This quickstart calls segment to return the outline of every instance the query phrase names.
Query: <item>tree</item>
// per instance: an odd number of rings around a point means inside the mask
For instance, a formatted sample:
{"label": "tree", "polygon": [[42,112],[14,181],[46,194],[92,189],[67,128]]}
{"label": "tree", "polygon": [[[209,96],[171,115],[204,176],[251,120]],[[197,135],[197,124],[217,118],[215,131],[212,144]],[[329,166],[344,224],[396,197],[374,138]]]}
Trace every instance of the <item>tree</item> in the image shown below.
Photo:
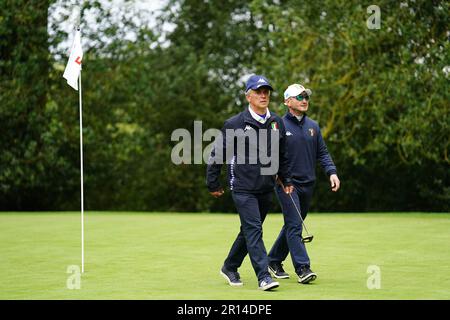
{"label": "tree", "polygon": [[287,1],[282,5],[261,1],[252,1],[252,8],[261,28],[258,34],[262,46],[256,57],[257,63],[269,70],[269,75],[278,80],[277,87],[284,87],[293,82],[303,82],[315,91],[311,106],[311,115],[318,120],[323,128],[323,134],[336,161],[343,183],[342,193],[330,197],[326,180],[322,179],[316,199],[329,199],[329,201],[317,201],[312,205],[322,210],[338,209],[346,210],[448,210],[450,197],[448,166],[449,126],[448,89],[448,72],[444,71],[449,60],[448,25],[448,3],[441,2],[417,1],[413,4],[386,1],[379,4],[381,11],[381,28],[373,30],[367,28],[367,8],[355,1],[322,1],[313,3]]}
{"label": "tree", "polygon": [[[319,173],[317,191],[312,205],[313,211],[425,210],[448,211],[450,201],[448,77],[450,52],[448,37],[449,3],[439,1],[385,1],[378,4],[381,11],[380,29],[369,30],[367,8],[356,1],[233,0],[224,2],[193,0],[171,0],[158,20],[157,28],[149,29],[151,12],[135,7],[132,1],[125,1],[119,11],[109,1],[85,1],[81,9],[84,56],[83,66],[85,205],[87,210],[235,211],[228,193],[219,201],[209,196],[205,184],[205,164],[175,165],[170,158],[172,147],[178,142],[170,140],[174,129],[185,128],[193,134],[193,121],[202,120],[203,130],[222,127],[223,121],[247,107],[243,93],[246,77],[253,73],[266,74],[275,88],[270,108],[281,115],[286,111],[282,103],[282,92],[290,83],[299,82],[313,89],[309,116],[319,122],[343,183],[339,194],[330,193],[327,179]],[[77,210],[79,206],[79,151],[78,96],[62,78],[72,31],[66,27],[75,23],[72,11],[78,1],[7,1],[2,4],[0,16],[0,118],[2,134],[0,140],[0,210]]]}
{"label": "tree", "polygon": [[48,98],[49,76],[51,67],[48,46],[47,23],[47,14],[50,1],[7,1],[2,3],[0,15],[0,51],[1,55],[0,66],[0,120],[2,132],[0,142],[0,197],[1,209],[13,209],[24,210],[51,205],[51,198],[49,194],[53,188],[52,181],[54,177],[67,169],[65,161],[58,158],[58,148],[60,127],[51,118],[51,112],[47,107]]}

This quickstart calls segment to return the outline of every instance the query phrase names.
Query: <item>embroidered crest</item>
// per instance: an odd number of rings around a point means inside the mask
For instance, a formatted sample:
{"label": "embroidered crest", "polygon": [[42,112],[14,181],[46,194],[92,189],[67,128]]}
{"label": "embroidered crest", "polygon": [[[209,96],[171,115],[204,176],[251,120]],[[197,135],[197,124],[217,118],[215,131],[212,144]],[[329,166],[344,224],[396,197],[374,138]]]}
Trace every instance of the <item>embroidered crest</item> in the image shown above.
{"label": "embroidered crest", "polygon": [[278,123],[276,122],[272,122],[271,125],[272,130],[278,130],[279,128]]}
{"label": "embroidered crest", "polygon": [[315,133],[314,129],[312,128],[307,129],[309,130],[311,138],[312,137],[313,137]]}

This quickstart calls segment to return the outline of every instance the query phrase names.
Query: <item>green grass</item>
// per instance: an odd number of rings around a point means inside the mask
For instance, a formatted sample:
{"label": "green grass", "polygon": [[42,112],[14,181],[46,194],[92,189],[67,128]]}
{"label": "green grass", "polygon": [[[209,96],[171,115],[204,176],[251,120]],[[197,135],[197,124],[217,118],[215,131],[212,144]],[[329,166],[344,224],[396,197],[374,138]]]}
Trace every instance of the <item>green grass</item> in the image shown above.
{"label": "green grass", "polygon": [[[239,229],[238,215],[210,214],[109,213],[87,212],[85,222],[86,271],[81,278],[81,290],[68,290],[66,284],[70,274],[66,273],[69,265],[80,265],[80,213],[0,213],[0,299],[300,299],[450,299],[450,214],[309,214],[307,221],[308,229],[315,235],[314,241],[307,246],[312,262],[312,268],[318,275],[318,279],[310,285],[297,284],[290,258],[285,262],[285,269],[293,276],[288,280],[280,280],[281,286],[273,292],[262,292],[257,289],[256,277],[247,256],[240,271],[244,287],[231,288],[219,274],[219,270]],[[264,241],[268,251],[282,224],[282,214],[270,214],[264,224]],[[366,285],[369,275],[366,270],[372,264],[381,268],[381,288],[369,290]]]}

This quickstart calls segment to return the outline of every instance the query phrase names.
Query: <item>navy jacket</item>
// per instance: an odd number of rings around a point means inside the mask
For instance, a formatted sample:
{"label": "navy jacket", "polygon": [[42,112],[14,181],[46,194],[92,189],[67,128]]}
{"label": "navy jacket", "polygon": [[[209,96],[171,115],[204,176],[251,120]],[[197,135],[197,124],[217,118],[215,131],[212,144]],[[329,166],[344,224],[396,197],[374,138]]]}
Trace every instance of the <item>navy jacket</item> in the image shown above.
{"label": "navy jacket", "polygon": [[296,117],[288,111],[282,118],[286,128],[287,145],[289,152],[289,157],[293,179],[301,183],[308,183],[316,180],[315,169],[318,160],[327,175],[337,174],[336,167],[328,151],[322,136],[318,123],[304,115],[300,122]]}
{"label": "navy jacket", "polygon": [[[226,159],[228,170],[228,181],[231,190],[237,192],[260,193],[273,191],[275,184],[275,179],[277,174],[285,185],[291,185],[292,183],[288,157],[287,155],[285,129],[282,119],[271,111],[271,115],[264,124],[257,122],[251,115],[248,108],[242,112],[225,121],[222,131],[223,142],[221,146],[215,145],[211,153],[207,168],[206,183],[209,191],[212,192],[219,190],[221,186],[219,179],[222,163],[212,163],[216,157]],[[269,158],[272,154],[272,149],[270,133],[271,130],[279,130],[278,143],[279,147],[278,164],[277,171],[271,175],[261,175],[261,168],[269,168],[271,164],[267,163],[267,159],[260,159],[260,150],[262,146],[262,154],[268,155]],[[236,131],[236,136],[231,139],[227,139],[227,129],[243,129]],[[258,139],[251,142],[249,138],[243,138],[243,134],[248,130],[253,130],[256,132],[248,132],[245,134],[253,134]],[[259,133],[261,129],[267,129],[267,141],[260,141]],[[245,153],[238,161],[237,152],[238,149],[245,146]],[[228,159],[226,158],[227,152],[227,145],[230,149]],[[253,154],[250,150],[256,150]],[[231,148],[232,144],[235,148]]]}

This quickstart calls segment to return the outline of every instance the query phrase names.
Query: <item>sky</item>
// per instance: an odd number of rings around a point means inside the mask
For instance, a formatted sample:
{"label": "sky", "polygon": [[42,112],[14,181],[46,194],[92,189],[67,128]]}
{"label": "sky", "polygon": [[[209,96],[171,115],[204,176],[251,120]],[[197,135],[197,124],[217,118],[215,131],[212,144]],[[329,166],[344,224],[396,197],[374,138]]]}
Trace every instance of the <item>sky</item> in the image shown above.
{"label": "sky", "polygon": [[[128,13],[132,14],[135,10],[141,11],[147,11],[151,14],[147,16],[149,28],[154,28],[156,25],[156,19],[166,4],[168,0],[135,0],[128,3],[124,0],[101,0],[100,2],[103,4],[104,8],[110,10],[112,17],[119,16],[114,13]],[[54,10],[49,11],[51,12],[49,19],[49,34],[52,34],[53,30],[51,28],[50,22],[59,19],[56,17],[66,14],[70,17],[62,24],[57,27],[69,35],[66,41],[63,41],[57,48],[65,51],[69,50],[72,42],[74,30],[78,22],[79,11],[79,7],[74,5],[70,10],[65,10],[62,5],[62,4],[67,2],[64,0],[57,0],[52,6]],[[94,11],[91,10],[84,13],[83,18],[82,25],[89,25],[90,28],[95,28],[98,24]],[[171,31],[173,28],[169,25],[164,25],[163,30],[167,32]],[[126,36],[131,40],[133,39],[134,35],[130,33]],[[87,40],[82,37],[82,43]],[[81,2],[79,1],[74,1],[74,3]]]}

